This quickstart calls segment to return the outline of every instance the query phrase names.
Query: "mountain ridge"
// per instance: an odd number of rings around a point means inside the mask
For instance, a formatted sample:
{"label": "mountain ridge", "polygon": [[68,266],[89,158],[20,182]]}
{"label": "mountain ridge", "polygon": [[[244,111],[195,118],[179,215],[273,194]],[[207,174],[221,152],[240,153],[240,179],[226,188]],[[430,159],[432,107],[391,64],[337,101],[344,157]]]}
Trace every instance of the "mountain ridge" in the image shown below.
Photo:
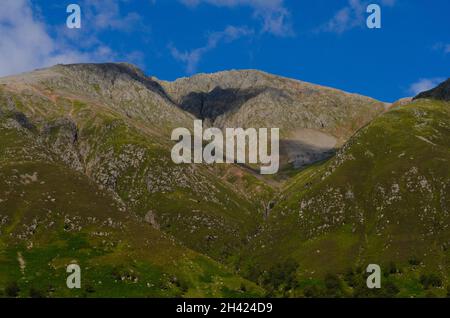
{"label": "mountain ridge", "polygon": [[425,98],[430,98],[439,100],[450,101],[450,78],[448,78],[448,79],[440,84],[436,87],[427,91],[421,93],[414,97],[414,100]]}
{"label": "mountain ridge", "polygon": [[[122,113],[131,118],[142,119],[164,130],[165,127],[191,127],[190,117],[204,119],[205,126],[254,128],[271,127],[280,128],[283,141],[281,146],[282,162],[300,166],[325,158],[336,147],[340,147],[354,132],[385,111],[385,104],[364,96],[313,84],[281,77],[258,71],[227,71],[210,74],[201,74],[171,82],[161,81],[154,78],[145,76],[143,72],[133,65],[121,63],[120,64],[84,64],[62,65],[7,79],[7,81],[26,82],[31,78],[38,82],[42,78],[43,85],[63,90],[64,94],[72,91],[73,95],[85,95],[111,105],[114,110]],[[322,134],[336,140],[335,145],[323,147]],[[299,139],[298,127],[308,129],[307,139]],[[293,151],[291,144],[298,144],[307,151]],[[129,103],[142,105],[137,108]]]}

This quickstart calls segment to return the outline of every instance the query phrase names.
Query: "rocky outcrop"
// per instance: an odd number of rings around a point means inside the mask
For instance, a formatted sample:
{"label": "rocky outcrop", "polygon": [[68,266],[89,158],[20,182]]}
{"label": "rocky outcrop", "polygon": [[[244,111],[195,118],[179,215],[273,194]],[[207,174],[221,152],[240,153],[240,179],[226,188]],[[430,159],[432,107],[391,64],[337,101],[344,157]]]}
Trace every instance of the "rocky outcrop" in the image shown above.
{"label": "rocky outcrop", "polygon": [[450,101],[450,78],[438,86],[437,87],[427,91],[421,93],[414,97],[414,100],[424,98],[426,98],[438,100]]}
{"label": "rocky outcrop", "polygon": [[292,129],[305,128],[315,129],[331,134],[342,142],[348,139],[356,130],[364,125],[384,110],[384,104],[370,98],[296,80],[281,77],[254,70],[242,70],[220,72],[212,74],[201,74],[188,78],[184,78],[171,82],[160,81],[161,85],[174,102],[182,108],[200,118],[209,120],[215,127],[277,127],[282,129],[282,135],[287,135]]}

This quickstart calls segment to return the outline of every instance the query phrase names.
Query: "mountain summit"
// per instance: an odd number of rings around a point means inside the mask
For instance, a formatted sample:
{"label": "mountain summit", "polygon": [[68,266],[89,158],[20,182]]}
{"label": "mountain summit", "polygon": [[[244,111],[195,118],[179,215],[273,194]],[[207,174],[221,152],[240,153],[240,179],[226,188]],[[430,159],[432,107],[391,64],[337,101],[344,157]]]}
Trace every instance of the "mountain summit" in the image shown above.
{"label": "mountain summit", "polygon": [[450,78],[445,81],[436,87],[430,90],[421,93],[417,95],[414,99],[428,98],[433,99],[439,100],[450,101]]}

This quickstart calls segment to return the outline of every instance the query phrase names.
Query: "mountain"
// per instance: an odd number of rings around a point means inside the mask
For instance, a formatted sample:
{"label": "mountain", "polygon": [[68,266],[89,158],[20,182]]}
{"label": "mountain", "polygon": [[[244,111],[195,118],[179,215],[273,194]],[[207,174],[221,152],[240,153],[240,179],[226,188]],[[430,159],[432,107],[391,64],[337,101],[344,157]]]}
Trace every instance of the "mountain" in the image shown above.
{"label": "mountain", "polygon": [[336,148],[340,147],[357,130],[385,110],[385,104],[370,98],[308,83],[277,76],[254,70],[242,70],[240,71],[228,71],[211,74],[201,74],[188,78],[184,78],[171,82],[159,81],[162,87],[182,109],[207,122],[211,126],[223,128],[228,127],[275,127],[280,128],[282,161],[300,167],[319,161],[331,156]]}
{"label": "mountain", "polygon": [[414,99],[428,98],[432,99],[450,101],[450,78],[435,88],[432,89],[421,93],[417,95]]}
{"label": "mountain", "polygon": [[[266,295],[306,296],[324,293],[328,273],[341,278],[344,270],[368,261],[402,265],[415,257],[420,260],[421,267],[407,270],[407,279],[401,281],[417,287],[406,288],[391,279],[401,295],[423,295],[426,291],[412,278],[431,272],[446,282],[447,236],[448,173],[444,165],[450,158],[448,151],[448,101],[421,99],[392,107],[367,97],[252,70],[232,71],[198,75],[169,82],[147,76],[132,64],[66,64],[0,79],[0,277],[0,288],[6,294],[54,296],[250,296]],[[205,127],[280,127],[283,168],[278,176],[262,176],[254,173],[251,167],[236,165],[173,164],[170,155],[174,142],[170,140],[172,129],[179,127],[192,128],[194,119],[203,119]],[[82,290],[70,291],[65,286],[65,265],[75,261],[86,269]],[[353,295],[351,286],[342,283],[345,288],[328,294]],[[437,288],[429,291],[441,296],[443,291]],[[392,225],[399,221],[406,222],[404,227]],[[428,256],[424,255],[426,246],[432,247]]]}
{"label": "mountain", "polygon": [[[276,200],[267,223],[247,251],[247,262],[243,261],[251,277],[256,280],[278,262],[282,263],[294,259],[299,265],[299,274],[303,287],[296,296],[331,296],[335,295],[358,296],[399,296],[404,297],[445,296],[450,274],[450,168],[450,104],[444,100],[419,98],[410,103],[397,107],[377,118],[355,134],[345,146],[329,161],[311,167],[301,172],[288,182]],[[368,264],[378,264],[384,269],[386,290],[370,292],[365,286],[365,269]],[[332,283],[332,287],[327,286],[326,276]]]}
{"label": "mountain", "polygon": [[[2,79],[0,85],[2,164],[0,170],[3,177],[0,193],[2,264],[0,283],[4,286],[12,281],[20,286],[22,296],[28,296],[29,288],[38,288],[40,279],[59,283],[39,292],[55,296],[66,295],[65,281],[51,278],[66,275],[62,264],[75,260],[94,274],[87,277],[90,288],[81,292],[95,295],[164,296],[189,295],[196,296],[255,295],[261,294],[261,288],[235,275],[222,265],[192,250],[208,254],[218,259],[227,257],[256,225],[251,222],[253,203],[235,193],[230,185],[215,177],[208,167],[176,166],[170,160],[170,132],[174,127],[191,125],[193,117],[179,109],[156,84],[127,64],[60,66],[23,75]],[[17,265],[17,259],[26,264],[23,270]]]}

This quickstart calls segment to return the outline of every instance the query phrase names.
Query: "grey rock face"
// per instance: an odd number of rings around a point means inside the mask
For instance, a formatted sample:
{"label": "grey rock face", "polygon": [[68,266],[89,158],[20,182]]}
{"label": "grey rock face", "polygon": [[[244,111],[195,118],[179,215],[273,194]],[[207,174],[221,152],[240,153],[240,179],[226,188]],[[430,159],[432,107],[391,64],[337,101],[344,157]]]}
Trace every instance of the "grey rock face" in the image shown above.
{"label": "grey rock face", "polygon": [[[296,167],[302,167],[331,156],[336,148],[342,145],[359,129],[385,110],[385,104],[366,97],[337,90],[252,70],[229,71],[212,74],[202,74],[169,82],[160,81],[161,85],[173,101],[182,109],[205,121],[205,125],[223,128],[232,127],[280,128],[282,161],[291,163]],[[323,144],[324,137],[334,141]]]}
{"label": "grey rock face", "polygon": [[77,171],[84,171],[82,161],[80,157],[77,143],[78,139],[78,129],[76,125],[72,120],[65,118],[60,118],[53,122],[45,123],[41,132],[41,136],[47,144],[50,144],[54,153],[58,154],[62,161],[64,162],[73,169]]}
{"label": "grey rock face", "polygon": [[[304,128],[311,128],[330,133],[336,137],[346,140],[354,131],[384,110],[384,104],[363,96],[347,93],[337,90],[252,70],[222,72],[211,74],[202,74],[172,82],[160,81],[161,85],[174,102],[182,108],[200,118],[209,119],[212,125],[219,127],[276,127],[283,129],[286,133],[293,129]],[[353,121],[353,128],[349,127],[349,121]]]}
{"label": "grey rock face", "polygon": [[29,120],[26,116],[26,115],[20,112],[14,111],[16,112],[13,112],[11,117],[16,121],[18,122],[20,126],[26,129],[30,130],[34,130],[35,128],[35,127]]}

